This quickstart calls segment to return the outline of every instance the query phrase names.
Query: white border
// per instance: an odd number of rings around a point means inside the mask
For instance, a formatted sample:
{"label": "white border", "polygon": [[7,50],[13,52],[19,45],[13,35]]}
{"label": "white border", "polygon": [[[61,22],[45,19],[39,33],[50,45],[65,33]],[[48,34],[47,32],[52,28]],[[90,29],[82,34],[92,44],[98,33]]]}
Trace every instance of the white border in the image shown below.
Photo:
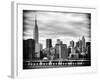
{"label": "white border", "polygon": [[[21,78],[26,77],[40,77],[45,76],[43,77],[47,76],[52,75],[50,76],[59,75],[64,75],[72,73],[83,73],[96,72],[97,68],[96,67],[97,60],[95,59],[97,59],[96,55],[95,51],[96,53],[95,44],[95,37],[93,35],[97,32],[95,31],[96,21],[96,9],[94,8],[78,7],[59,6],[47,5],[49,6],[45,5],[38,5],[34,4],[20,3],[14,2],[13,5],[14,8],[12,9],[13,11],[12,15],[13,13],[14,18],[12,18],[12,24],[13,22],[12,27],[13,27],[12,30],[13,35],[12,36],[13,40],[12,38],[13,43],[12,48],[13,48],[12,53],[12,77],[16,78],[19,77]],[[70,12],[76,12],[87,13],[91,13],[91,33],[92,31],[91,36],[92,36],[91,39],[92,44],[90,45],[92,46],[91,49],[92,50],[91,53],[91,67],[72,67],[64,68],[44,69],[37,69],[23,70],[23,59],[22,61],[23,56],[22,53],[23,53],[22,49],[23,51],[22,44],[23,46],[22,42],[23,38],[22,34],[23,30],[23,20],[22,16],[23,16],[22,12],[23,8],[25,10],[42,10],[53,11]]]}

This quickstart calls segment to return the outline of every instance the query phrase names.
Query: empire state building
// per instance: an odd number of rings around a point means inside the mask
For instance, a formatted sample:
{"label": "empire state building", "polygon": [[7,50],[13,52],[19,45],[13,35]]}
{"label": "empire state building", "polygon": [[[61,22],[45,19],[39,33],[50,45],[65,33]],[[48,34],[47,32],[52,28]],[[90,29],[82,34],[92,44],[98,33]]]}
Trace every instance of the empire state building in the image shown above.
{"label": "empire state building", "polygon": [[38,39],[39,35],[38,30],[37,20],[35,16],[35,24],[33,34],[34,34],[33,37],[35,41],[35,43],[38,43]]}
{"label": "empire state building", "polygon": [[37,22],[37,18],[35,16],[35,24],[33,30],[33,38],[35,41],[35,58],[40,58],[40,51],[42,48],[42,44],[39,43],[39,34]]}

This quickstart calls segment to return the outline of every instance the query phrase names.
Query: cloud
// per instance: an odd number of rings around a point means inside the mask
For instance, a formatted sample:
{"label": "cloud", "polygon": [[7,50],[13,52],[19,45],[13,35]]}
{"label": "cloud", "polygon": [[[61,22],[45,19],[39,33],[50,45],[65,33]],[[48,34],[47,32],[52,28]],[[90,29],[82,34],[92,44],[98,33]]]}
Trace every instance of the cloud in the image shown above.
{"label": "cloud", "polygon": [[[67,13],[63,12],[65,13],[61,12],[62,13],[58,12],[53,12],[39,11],[35,12],[37,11],[26,11],[28,10],[24,11],[23,16],[24,16],[23,20],[24,18],[23,27],[23,33],[24,31],[23,35],[24,39],[33,38],[34,28],[34,26],[35,22],[34,24],[35,17],[36,15],[38,27],[39,29],[39,38],[40,42],[45,44],[45,39],[50,38],[54,39],[52,40],[59,38],[61,38],[65,43],[67,39],[68,41],[72,39],[74,40],[75,39],[76,41],[77,37],[83,36],[83,34],[86,38],[88,42],[89,41],[91,32],[90,31],[91,26],[89,25],[91,24],[90,21],[90,14],[82,13],[73,13],[67,12],[69,13],[65,12]],[[53,41],[55,42],[57,41]],[[52,43],[54,44],[56,43]]]}

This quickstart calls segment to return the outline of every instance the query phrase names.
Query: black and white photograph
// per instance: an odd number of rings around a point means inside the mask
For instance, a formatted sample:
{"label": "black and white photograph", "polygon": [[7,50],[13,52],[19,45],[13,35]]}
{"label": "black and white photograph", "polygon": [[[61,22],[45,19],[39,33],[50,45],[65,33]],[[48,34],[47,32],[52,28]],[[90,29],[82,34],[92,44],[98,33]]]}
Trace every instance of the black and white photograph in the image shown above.
{"label": "black and white photograph", "polygon": [[22,32],[23,38],[23,69],[34,69],[53,68],[61,68],[76,67],[80,67],[91,66],[91,13],[74,12],[70,12],[52,11],[34,10],[23,10],[23,34]]}

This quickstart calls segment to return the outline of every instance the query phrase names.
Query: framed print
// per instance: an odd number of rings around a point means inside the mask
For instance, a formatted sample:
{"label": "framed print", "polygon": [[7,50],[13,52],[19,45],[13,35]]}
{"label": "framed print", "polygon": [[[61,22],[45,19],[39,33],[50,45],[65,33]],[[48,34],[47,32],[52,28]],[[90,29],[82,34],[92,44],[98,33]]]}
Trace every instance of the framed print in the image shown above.
{"label": "framed print", "polygon": [[94,8],[79,7],[67,6],[47,5],[42,5],[27,3],[23,3],[13,2],[12,5],[12,77],[16,78],[17,77],[28,77],[33,76],[31,77],[40,76],[53,75],[76,73],[82,73],[95,72],[96,70],[96,55],[93,43],[94,41],[93,34],[94,36],[95,30],[94,32],[96,21],[96,9]]}

